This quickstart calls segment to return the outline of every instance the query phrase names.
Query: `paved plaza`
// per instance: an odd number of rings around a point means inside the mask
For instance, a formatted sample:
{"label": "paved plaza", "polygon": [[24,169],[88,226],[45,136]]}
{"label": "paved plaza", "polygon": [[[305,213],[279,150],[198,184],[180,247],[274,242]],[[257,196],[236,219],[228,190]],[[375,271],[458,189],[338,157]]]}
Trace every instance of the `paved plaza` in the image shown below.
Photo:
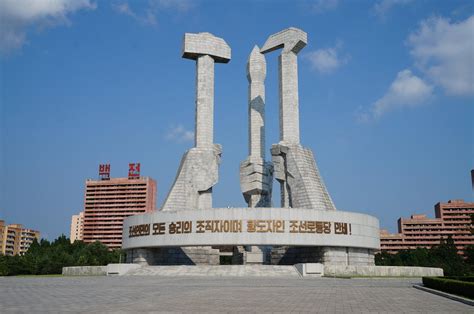
{"label": "paved plaza", "polygon": [[167,312],[304,312],[337,313],[379,313],[383,312],[402,313],[474,313],[474,307],[412,288],[412,284],[419,283],[420,279],[352,279],[318,278],[307,279],[295,278],[268,278],[178,277],[174,278],[164,277],[129,276],[125,277],[60,277],[40,278],[0,277],[0,313],[64,313],[68,312],[91,313],[130,313]]}

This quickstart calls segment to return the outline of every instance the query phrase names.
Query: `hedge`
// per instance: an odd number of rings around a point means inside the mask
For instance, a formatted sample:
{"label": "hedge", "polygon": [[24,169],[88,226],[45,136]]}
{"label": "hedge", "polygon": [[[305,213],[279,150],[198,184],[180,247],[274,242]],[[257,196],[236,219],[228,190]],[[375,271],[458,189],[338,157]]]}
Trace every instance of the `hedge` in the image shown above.
{"label": "hedge", "polygon": [[462,281],[469,282],[474,282],[474,276],[445,276],[444,279],[449,279]]}
{"label": "hedge", "polygon": [[441,277],[423,277],[422,280],[423,283],[426,287],[466,297],[474,300],[474,282],[457,280],[452,279],[448,279]]}

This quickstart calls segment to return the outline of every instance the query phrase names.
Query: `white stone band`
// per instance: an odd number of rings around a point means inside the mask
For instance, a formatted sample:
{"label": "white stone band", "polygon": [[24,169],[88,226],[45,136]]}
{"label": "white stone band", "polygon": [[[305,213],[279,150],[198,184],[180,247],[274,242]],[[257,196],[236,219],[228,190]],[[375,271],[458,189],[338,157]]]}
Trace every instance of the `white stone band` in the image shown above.
{"label": "white stone band", "polygon": [[380,246],[379,233],[379,222],[377,218],[366,214],[338,211],[324,211],[311,209],[281,208],[215,208],[203,210],[185,210],[164,212],[160,211],[154,213],[131,216],[124,220],[123,239],[122,249],[144,248],[148,247],[189,246],[259,245],[321,246],[363,248],[378,250]]}

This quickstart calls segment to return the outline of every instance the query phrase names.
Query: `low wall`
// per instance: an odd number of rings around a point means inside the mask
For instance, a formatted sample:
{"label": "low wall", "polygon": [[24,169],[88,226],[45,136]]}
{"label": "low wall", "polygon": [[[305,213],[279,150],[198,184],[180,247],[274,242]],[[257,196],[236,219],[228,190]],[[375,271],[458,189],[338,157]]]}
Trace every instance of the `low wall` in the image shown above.
{"label": "low wall", "polygon": [[131,271],[137,270],[138,269],[142,267],[138,264],[134,264],[124,263],[122,264],[108,264],[106,267],[106,275],[109,276],[121,276]]}
{"label": "low wall", "polygon": [[332,265],[324,265],[324,276],[352,276],[397,277],[412,277],[435,276],[443,276],[443,268],[419,267],[393,266],[354,266]]}
{"label": "low wall", "polygon": [[72,267],[63,267],[62,270],[62,275],[67,276],[105,276],[107,273],[107,266],[76,266]]}
{"label": "low wall", "polygon": [[299,263],[294,265],[294,266],[301,276],[306,277],[322,277],[324,274],[324,265],[321,263]]}

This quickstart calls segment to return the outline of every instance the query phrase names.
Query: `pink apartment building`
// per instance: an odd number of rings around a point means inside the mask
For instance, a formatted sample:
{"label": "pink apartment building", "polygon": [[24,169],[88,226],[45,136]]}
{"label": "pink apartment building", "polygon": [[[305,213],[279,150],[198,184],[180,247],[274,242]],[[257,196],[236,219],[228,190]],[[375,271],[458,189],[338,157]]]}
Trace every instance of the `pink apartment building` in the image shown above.
{"label": "pink apartment building", "polygon": [[157,186],[155,180],[148,177],[136,177],[129,174],[129,178],[110,178],[98,180],[86,180],[86,186],[84,208],[84,220],[82,238],[84,242],[88,243],[99,241],[106,245],[111,249],[121,249],[122,239],[123,218],[133,215],[152,212],[156,207],[156,202]]}
{"label": "pink apartment building", "polygon": [[446,203],[438,203],[434,206],[436,218],[429,218],[425,215],[413,215],[409,218],[398,218],[398,233],[392,235],[385,230],[380,231],[381,250],[391,253],[396,253],[401,250],[415,249],[417,247],[430,248],[434,245],[440,244],[441,239],[446,239],[451,235],[458,250],[458,254],[462,254],[467,245],[474,245],[474,225],[471,217],[474,215],[474,203],[465,202],[462,200],[450,200]]}

